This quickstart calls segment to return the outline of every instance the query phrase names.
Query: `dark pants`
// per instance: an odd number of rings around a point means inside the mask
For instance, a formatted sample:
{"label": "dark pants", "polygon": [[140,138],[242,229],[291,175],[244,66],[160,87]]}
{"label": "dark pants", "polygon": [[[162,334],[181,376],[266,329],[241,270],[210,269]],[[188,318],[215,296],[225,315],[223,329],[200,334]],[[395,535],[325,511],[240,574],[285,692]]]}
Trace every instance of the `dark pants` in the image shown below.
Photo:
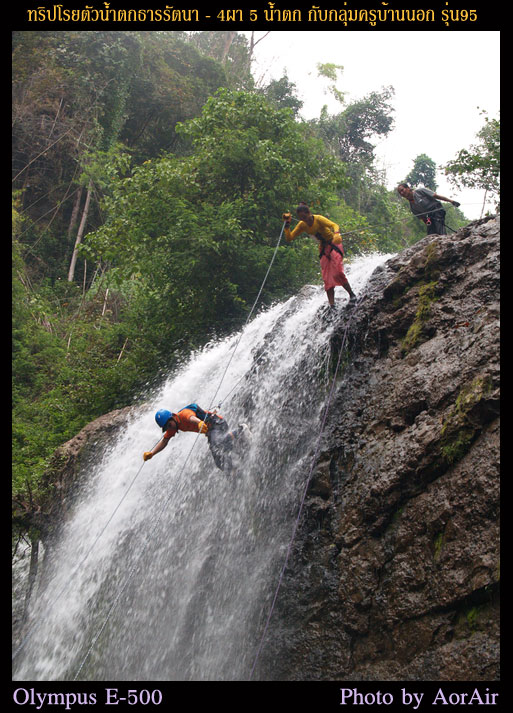
{"label": "dark pants", "polygon": [[232,466],[231,452],[233,448],[234,437],[230,431],[227,422],[215,415],[208,419],[209,426],[209,430],[207,434],[208,443],[215,463],[218,468],[222,470],[230,470]]}
{"label": "dark pants", "polygon": [[445,220],[446,211],[443,209],[440,210],[437,210],[427,216],[431,220],[431,224],[427,226],[427,235],[432,235],[436,234],[441,235],[446,235]]}

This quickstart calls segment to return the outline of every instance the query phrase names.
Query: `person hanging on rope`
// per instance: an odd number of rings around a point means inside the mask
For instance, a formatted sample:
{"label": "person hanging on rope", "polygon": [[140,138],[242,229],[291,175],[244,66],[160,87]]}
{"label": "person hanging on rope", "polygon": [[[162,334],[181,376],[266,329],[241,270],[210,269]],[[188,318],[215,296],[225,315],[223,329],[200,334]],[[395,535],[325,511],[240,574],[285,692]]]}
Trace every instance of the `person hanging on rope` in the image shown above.
{"label": "person hanging on rope", "polygon": [[421,187],[414,190],[410,187],[408,183],[401,183],[397,188],[398,193],[410,203],[410,211],[426,224],[427,228],[427,235],[446,235],[445,217],[446,213],[440,201],[450,202],[455,207],[461,206],[458,202],[442,196],[425,187]]}
{"label": "person hanging on rope", "polygon": [[239,425],[236,431],[230,431],[228,424],[221,416],[214,411],[210,412],[205,411],[194,402],[174,413],[166,409],[159,409],[155,415],[156,422],[162,428],[163,436],[153,449],[143,454],[144,461],[149,460],[168,445],[170,439],[175,436],[178,431],[201,433],[206,435],[215,464],[221,470],[228,473],[233,471],[233,465],[232,453],[235,442],[242,438],[242,445],[247,444],[250,434],[248,426],[243,423]]}
{"label": "person hanging on rope", "polygon": [[330,307],[334,308],[334,298],[335,286],[342,286],[349,294],[351,303],[355,302],[356,297],[344,272],[343,259],[344,254],[339,226],[324,216],[312,214],[307,204],[302,201],[296,211],[299,221],[294,229],[290,232],[290,222],[292,217],[290,213],[284,213],[282,217],[285,223],[284,233],[287,241],[290,242],[303,233],[311,235],[317,239],[319,244],[320,265],[325,289]]}

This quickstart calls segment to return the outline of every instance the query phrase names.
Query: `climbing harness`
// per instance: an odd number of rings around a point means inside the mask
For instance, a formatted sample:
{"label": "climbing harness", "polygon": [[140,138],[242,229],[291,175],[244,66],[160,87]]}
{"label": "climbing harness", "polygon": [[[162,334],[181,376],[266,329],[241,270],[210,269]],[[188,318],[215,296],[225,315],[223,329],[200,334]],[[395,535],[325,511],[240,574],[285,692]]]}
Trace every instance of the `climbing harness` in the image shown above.
{"label": "climbing harness", "polygon": [[338,245],[327,240],[318,234],[316,236],[320,244],[319,258],[325,256],[330,259],[331,250],[328,254],[326,251],[326,247],[329,245],[331,249],[339,253],[343,259],[344,255],[344,251]]}
{"label": "climbing harness", "polygon": [[261,638],[260,638],[253,664],[249,676],[249,680],[252,680],[261,653],[272,615],[274,611],[277,599],[292,550],[305,502],[309,486],[313,476],[314,469],[318,461],[320,451],[321,439],[325,429],[328,414],[335,390],[337,377],[350,325],[361,301],[361,297],[356,302],[347,321],[344,330],[341,344],[339,350],[339,354],[326,404],[324,411],[312,461],[308,476],[303,491],[284,562],[280,571],[277,584]]}

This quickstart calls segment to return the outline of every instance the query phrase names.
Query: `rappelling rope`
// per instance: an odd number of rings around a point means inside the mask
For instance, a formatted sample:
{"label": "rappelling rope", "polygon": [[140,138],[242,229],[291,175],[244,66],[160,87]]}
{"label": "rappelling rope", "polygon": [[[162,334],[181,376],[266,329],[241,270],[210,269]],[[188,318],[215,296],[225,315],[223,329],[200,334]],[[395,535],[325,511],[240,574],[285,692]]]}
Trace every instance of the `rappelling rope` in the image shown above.
{"label": "rappelling rope", "polygon": [[[374,228],[383,227],[387,227],[383,224],[376,224],[374,225],[364,225],[358,226],[348,231],[339,233],[342,237],[356,232],[361,233],[365,232]],[[244,373],[231,389],[216,406],[220,408],[222,404],[237,388],[240,382],[248,375]],[[242,337],[242,332],[240,335],[234,351],[226,368],[218,388],[212,400],[212,404],[214,402],[232,359]],[[405,222],[411,220],[412,216],[409,215],[392,222],[393,224]],[[418,217],[444,209],[441,208],[434,211],[426,211],[425,213],[417,214],[413,217]],[[247,319],[243,329],[243,332],[258,300],[258,297]],[[275,254],[280,243],[285,225],[284,223],[277,246],[276,247]],[[263,358],[264,354],[253,366],[250,371],[254,370],[258,364]],[[299,219],[291,217],[292,222],[299,223]],[[259,293],[259,297],[267,278],[267,274]],[[271,264],[271,266],[275,256],[274,254]],[[451,227],[450,229],[455,232]]]}
{"label": "rappelling rope", "polygon": [[[258,302],[264,286],[266,282],[282,238],[286,222],[284,222],[281,231],[273,256],[256,299],[243,327],[231,356],[226,367],[218,387],[211,401],[209,410],[212,408],[223,381],[236,351],[242,338],[245,329],[251,317]],[[360,225],[348,231],[340,232],[341,237],[357,232],[361,234],[375,228],[385,228],[389,226],[382,224],[375,224],[373,225]],[[411,220],[412,217],[419,218],[426,215],[446,209],[442,207],[434,210],[424,212],[419,214],[409,215],[391,222],[393,225]],[[233,392],[246,375],[243,375],[235,385],[221,401],[217,404],[217,408],[220,408],[222,404]],[[298,219],[291,217],[294,222],[299,223]],[[451,231],[456,232],[454,229],[446,225]],[[477,205],[473,203],[459,205]],[[255,368],[260,360],[251,368]]]}
{"label": "rappelling rope", "polygon": [[[361,233],[365,232],[374,228],[387,227],[385,224],[375,224],[373,225],[364,225],[358,226],[348,231],[339,233],[342,237],[356,232]],[[254,309],[263,288],[273,262],[278,247],[280,243],[285,225],[284,223],[277,246],[267,273],[257,298],[242,330],[244,330]],[[402,223],[411,220],[412,217],[419,217],[445,209],[442,207],[431,211],[427,211],[419,214],[409,215],[391,222],[393,224]],[[220,408],[221,404],[235,391],[239,384],[248,374],[244,374],[218,404],[217,407]],[[233,354],[226,368],[218,388],[211,403],[213,403],[217,394],[234,354]],[[263,354],[255,363],[250,371],[254,370],[264,356]],[[445,226],[453,232],[457,232],[455,229],[445,223]],[[242,332],[234,350],[235,352],[242,337]],[[466,203],[461,205],[479,205],[482,203]],[[293,217],[291,219],[297,223],[301,222],[297,219]]]}
{"label": "rappelling rope", "polygon": [[[208,411],[212,408],[228,370],[242,338],[245,330],[258,302],[269,275],[281,242],[286,223],[284,220],[281,230],[275,249],[259,291],[237,340],[234,348],[223,373],[215,393],[211,400]],[[218,408],[221,405],[222,401],[218,404]]]}
{"label": "rappelling rope", "polygon": [[[328,411],[341,358],[341,351],[339,357],[319,437],[316,453],[302,499],[292,538],[269,615],[266,624],[251,674],[252,677],[259,656],[287,564],[306,496],[307,489],[313,473],[313,469],[318,455],[320,441],[324,428]],[[271,260],[257,296],[249,313],[212,399],[210,409],[215,401],[230,365],[237,350],[247,325],[257,305],[269,275],[282,239],[285,226],[284,222]],[[86,553],[54,600],[53,605],[61,597],[74,575],[82,566],[91,553],[102,536],[131,489],[145,464],[143,462],[118,504],[89,549]],[[119,599],[130,581],[138,561],[137,559],[130,571],[125,583],[116,596],[98,633],[92,643],[75,676],[75,681],[78,676],[104,629]],[[31,627],[21,643],[12,655],[13,660],[23,648],[31,635],[42,625],[37,623]],[[340,234],[346,235],[359,230],[362,232],[378,226],[362,226]],[[185,467],[197,442],[196,438],[182,467],[181,473]],[[349,325],[354,314],[354,310],[345,329],[341,350],[345,342]],[[171,495],[169,495],[156,522],[158,524],[170,499]],[[223,401],[234,391],[235,386],[223,400]],[[408,217],[395,222],[402,222],[412,217]],[[149,543],[143,547],[143,554]]]}
{"label": "rappelling rope", "polygon": [[257,650],[249,678],[251,681],[261,653],[265,637],[267,633],[272,615],[274,611],[277,599],[292,550],[306,498],[308,490],[319,455],[321,441],[326,425],[329,410],[335,389],[335,386],[340,364],[350,325],[358,306],[361,301],[360,297],[355,305],[344,329],[342,341],[336,366],[322,420],[310,469],[303,492],[298,511],[293,528],[285,559],[281,569],[277,584],[261,638]]}

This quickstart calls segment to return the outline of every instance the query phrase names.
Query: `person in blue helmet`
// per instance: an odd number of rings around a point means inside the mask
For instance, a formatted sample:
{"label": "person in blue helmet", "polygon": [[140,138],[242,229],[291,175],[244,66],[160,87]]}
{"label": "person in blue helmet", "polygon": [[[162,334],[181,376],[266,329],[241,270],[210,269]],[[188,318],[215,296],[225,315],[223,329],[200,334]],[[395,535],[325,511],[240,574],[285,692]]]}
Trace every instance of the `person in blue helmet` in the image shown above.
{"label": "person in blue helmet", "polygon": [[178,431],[201,433],[206,435],[215,464],[221,470],[225,472],[231,472],[234,466],[232,457],[233,447],[236,441],[241,438],[248,440],[250,435],[249,429],[246,424],[240,424],[236,431],[231,431],[226,421],[218,413],[206,411],[193,402],[176,413],[170,411],[166,409],[160,409],[155,416],[156,421],[163,431],[163,437],[152,450],[143,454],[143,458],[146,462],[167,446],[171,438],[175,436]]}

